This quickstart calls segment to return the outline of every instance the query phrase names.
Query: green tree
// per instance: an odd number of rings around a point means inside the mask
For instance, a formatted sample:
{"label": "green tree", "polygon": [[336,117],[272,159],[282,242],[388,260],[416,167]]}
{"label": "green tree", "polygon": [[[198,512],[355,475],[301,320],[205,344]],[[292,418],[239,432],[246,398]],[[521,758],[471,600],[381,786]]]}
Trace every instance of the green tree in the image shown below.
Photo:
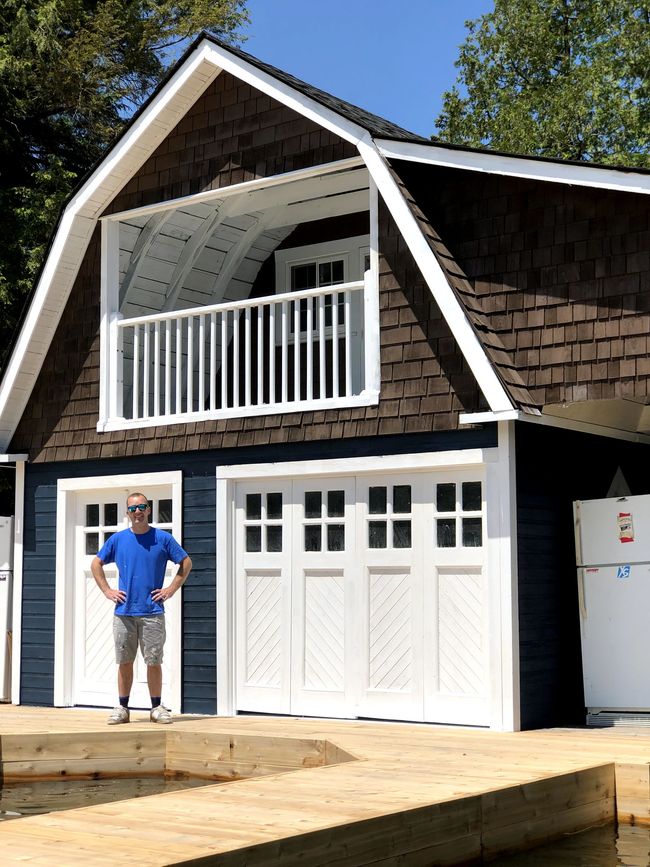
{"label": "green tree", "polygon": [[15,0],[0,0],[0,239],[0,355],[5,355],[25,300],[39,268],[50,233],[64,199],[120,131],[126,120],[150,93],[187,40],[206,29],[226,39],[236,38],[237,28],[247,20],[245,0]]}
{"label": "green tree", "polygon": [[438,139],[456,144],[539,156],[634,166],[650,166],[650,0],[495,0],[494,11],[466,24],[468,34],[456,63],[459,73],[455,86],[444,94],[442,111],[437,120]]}

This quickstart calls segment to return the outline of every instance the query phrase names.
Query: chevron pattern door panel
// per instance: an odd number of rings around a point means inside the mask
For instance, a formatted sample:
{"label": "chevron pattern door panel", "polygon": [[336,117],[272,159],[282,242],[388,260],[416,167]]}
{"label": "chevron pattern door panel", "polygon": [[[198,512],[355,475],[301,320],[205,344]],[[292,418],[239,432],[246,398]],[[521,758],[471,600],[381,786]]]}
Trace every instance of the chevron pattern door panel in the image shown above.
{"label": "chevron pattern door panel", "polygon": [[303,688],[328,691],[343,691],[345,683],[345,640],[344,605],[345,599],[344,578],[342,574],[334,575],[308,574],[304,576],[305,592],[303,683]]}
{"label": "chevron pattern door panel", "polygon": [[397,572],[369,570],[369,662],[368,683],[369,689],[396,692],[411,692],[413,684],[412,576],[409,571]]}
{"label": "chevron pattern door panel", "polygon": [[[113,615],[111,607],[99,590],[89,570],[84,572],[85,618],[83,625],[83,653],[77,655],[76,661],[79,671],[79,690],[88,698],[95,693],[114,693],[116,685],[116,666],[112,627],[113,627]],[[116,586],[116,575],[106,574],[111,586]]]}
{"label": "chevron pattern door panel", "polygon": [[282,579],[279,571],[274,573],[262,574],[246,574],[245,581],[245,685],[280,688],[282,683],[283,645],[282,592]]}
{"label": "chevron pattern door panel", "polygon": [[438,672],[440,692],[458,695],[478,695],[483,693],[485,688],[485,644],[486,638],[483,627],[485,602],[484,598],[483,577],[481,571],[459,570],[440,570],[438,576]]}

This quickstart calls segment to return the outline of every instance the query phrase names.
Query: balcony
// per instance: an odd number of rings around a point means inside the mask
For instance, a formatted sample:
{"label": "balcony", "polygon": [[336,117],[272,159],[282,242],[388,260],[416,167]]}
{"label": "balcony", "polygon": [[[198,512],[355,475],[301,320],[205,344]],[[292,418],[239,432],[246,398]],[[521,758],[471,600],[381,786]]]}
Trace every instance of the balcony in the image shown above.
{"label": "balcony", "polygon": [[371,286],[371,272],[366,272],[364,280],[321,288],[131,318],[115,315],[111,326],[114,357],[109,367],[113,375],[108,385],[110,414],[103,428],[107,430],[245,416],[367,405],[377,401],[377,388],[368,388],[369,383],[377,383],[378,345],[375,323],[365,321],[375,308],[376,289]]}

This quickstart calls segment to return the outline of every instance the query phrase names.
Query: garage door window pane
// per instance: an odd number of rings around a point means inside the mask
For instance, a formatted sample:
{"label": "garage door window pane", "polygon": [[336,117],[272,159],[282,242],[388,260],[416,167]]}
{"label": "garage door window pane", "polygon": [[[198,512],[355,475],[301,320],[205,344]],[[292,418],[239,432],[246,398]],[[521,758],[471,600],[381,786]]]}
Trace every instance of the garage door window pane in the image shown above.
{"label": "garage door window pane", "polygon": [[320,525],[316,525],[308,526],[310,525],[304,527],[305,533],[305,551],[310,552],[321,551],[322,546],[321,541],[321,529]]}
{"label": "garage door window pane", "polygon": [[481,482],[466,482],[462,484],[462,507],[463,511],[480,511],[482,506],[481,493]]}
{"label": "garage door window pane", "polygon": [[327,526],[327,541],[328,551],[345,551],[345,529],[343,524],[331,524]]}
{"label": "garage door window pane", "polygon": [[438,519],[436,523],[437,525],[437,546],[441,548],[446,548],[455,547],[456,543],[456,520],[452,518],[450,519]]}
{"label": "garage door window pane", "polygon": [[482,547],[482,522],[481,518],[462,518],[462,547]]}
{"label": "garage door window pane", "polygon": [[246,552],[261,552],[261,527],[246,527]]}
{"label": "garage door window pane", "polygon": [[393,526],[393,547],[403,549],[411,547],[411,521],[394,521]]}
{"label": "garage door window pane", "polygon": [[386,514],[387,508],[387,488],[384,486],[374,486],[369,488],[369,514]]}
{"label": "garage door window pane", "polygon": [[319,491],[305,492],[305,516],[308,518],[321,518],[322,502],[322,492]]}
{"label": "garage door window pane", "polygon": [[257,520],[261,519],[261,494],[246,494],[246,516],[247,520]]}
{"label": "garage door window pane", "polygon": [[453,483],[446,483],[444,484],[438,484],[436,494],[436,507],[438,512],[453,512],[456,508],[456,485]]}
{"label": "garage door window pane", "polygon": [[267,551],[275,553],[282,551],[282,526],[268,526],[266,531],[267,535]]}
{"label": "garage door window pane", "polygon": [[344,517],[344,491],[328,491],[327,505],[328,517]]}
{"label": "garage door window pane", "polygon": [[104,525],[112,526],[116,526],[118,522],[118,503],[112,503],[110,504],[105,504],[104,509]]}
{"label": "garage door window pane", "polygon": [[411,485],[396,485],[393,489],[393,512],[398,513],[410,513],[411,509]]}
{"label": "garage door window pane", "polygon": [[267,493],[267,519],[272,520],[277,520],[282,518],[282,493],[280,492]]}
{"label": "garage door window pane", "polygon": [[387,521],[370,521],[368,527],[369,527],[368,534],[368,547],[372,549],[383,549],[387,547]]}
{"label": "garage door window pane", "polygon": [[99,504],[86,505],[86,526],[99,526]]}
{"label": "garage door window pane", "polygon": [[86,536],[86,555],[95,555],[99,548],[99,533],[87,533]]}

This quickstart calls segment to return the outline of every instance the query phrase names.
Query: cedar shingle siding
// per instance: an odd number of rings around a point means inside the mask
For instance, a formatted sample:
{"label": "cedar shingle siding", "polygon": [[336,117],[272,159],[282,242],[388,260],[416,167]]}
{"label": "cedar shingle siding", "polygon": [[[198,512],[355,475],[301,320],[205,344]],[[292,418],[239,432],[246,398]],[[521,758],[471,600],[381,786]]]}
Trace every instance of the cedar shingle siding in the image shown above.
{"label": "cedar shingle siding", "polygon": [[645,196],[395,162],[397,172],[411,190],[417,190],[417,202],[473,284],[477,299],[493,330],[510,353],[532,397],[538,405],[606,398],[646,398],[650,392],[650,200]]}

